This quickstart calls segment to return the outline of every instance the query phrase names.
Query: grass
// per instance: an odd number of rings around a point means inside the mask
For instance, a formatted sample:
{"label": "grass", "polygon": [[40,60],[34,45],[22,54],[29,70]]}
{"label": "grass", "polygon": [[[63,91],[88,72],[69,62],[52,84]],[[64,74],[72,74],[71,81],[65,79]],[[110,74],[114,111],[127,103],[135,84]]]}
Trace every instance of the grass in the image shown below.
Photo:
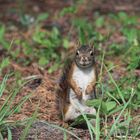
{"label": "grass", "polygon": [[[44,70],[46,68],[49,73],[52,73],[62,67],[62,63],[65,55],[62,55],[69,49],[68,47],[71,42],[71,38],[75,38],[72,36],[77,36],[81,43],[89,43],[92,39],[94,42],[94,47],[98,54],[96,58],[101,65],[100,70],[99,79],[97,84],[98,90],[101,94],[97,99],[87,102],[88,105],[96,108],[97,112],[95,120],[95,126],[92,125],[88,117],[82,113],[84,121],[87,123],[91,139],[99,140],[102,138],[107,140],[111,139],[133,139],[140,138],[140,118],[139,114],[140,100],[140,82],[139,77],[135,73],[140,67],[140,42],[139,38],[140,32],[137,28],[138,24],[139,16],[135,15],[131,16],[124,12],[120,12],[113,14],[102,15],[96,12],[93,16],[95,22],[82,16],[78,17],[74,17],[69,21],[71,25],[69,32],[63,34],[61,29],[57,26],[54,26],[49,29],[47,27],[43,28],[42,27],[43,22],[47,21],[50,17],[49,13],[42,13],[37,16],[34,23],[29,22],[30,18],[25,15],[23,10],[19,21],[25,28],[33,29],[33,30],[30,36],[26,38],[12,38],[10,42],[5,36],[9,33],[9,27],[7,27],[1,23],[0,26],[0,44],[4,53],[0,59],[1,60],[0,67],[0,75],[3,79],[0,84],[0,99],[5,95],[5,91],[8,91],[8,96],[0,108],[0,140],[4,139],[4,136],[7,132],[8,140],[12,139],[11,125],[12,126],[16,125],[16,122],[9,122],[8,118],[15,113],[20,113],[21,106],[29,99],[31,95],[22,98],[17,105],[13,107],[12,104],[23,85],[21,85],[22,81],[16,81],[15,83],[16,87],[8,87],[7,82],[10,77],[8,74],[5,75],[12,62],[15,62],[23,67],[27,67],[34,63],[35,63]],[[55,20],[70,15],[76,14],[78,10],[75,5],[61,10]],[[37,107],[35,112],[29,120],[21,138],[23,140],[25,139],[31,125],[37,116]],[[66,129],[53,125],[53,126],[64,131],[64,139],[67,139],[67,133],[74,136],[76,139],[81,139],[74,134]],[[13,73],[15,80],[18,75],[17,71],[12,71],[10,68],[8,72]],[[115,79],[114,71],[117,69],[120,75]],[[123,68],[125,70],[124,75],[120,72]],[[118,41],[119,36],[122,40]],[[119,35],[116,38],[115,34]],[[113,40],[109,39],[115,37]],[[21,73],[19,79],[21,80]],[[29,26],[32,24],[32,28]],[[109,42],[109,45],[105,45]],[[104,33],[102,32],[108,30]]]}
{"label": "grass", "polygon": [[28,135],[29,131],[31,127],[31,126],[35,120],[36,120],[38,111],[39,103],[38,106],[37,106],[35,111],[31,117],[32,118],[28,121],[27,122],[26,126],[22,133],[20,137],[20,140],[25,140],[27,135]]}
{"label": "grass", "polygon": [[[120,123],[120,118],[123,117],[123,119],[126,114],[127,116],[127,111],[131,112],[131,109],[133,110],[132,108],[130,109],[129,107],[132,103],[132,98],[133,100],[134,96],[136,93],[132,87],[131,95],[128,101],[127,100],[125,104],[121,104],[119,103],[114,109],[113,107],[113,111],[115,111],[116,108],[120,108],[117,112],[118,115],[114,118],[113,114],[115,113],[113,112],[114,113],[108,112],[101,112],[102,110],[102,103],[101,101],[98,105],[98,112],[96,116],[95,139],[100,139],[102,137],[107,140],[112,139],[110,138],[115,138],[119,137],[121,139],[127,139],[128,137],[137,138],[133,136],[133,133],[129,132],[129,127],[131,123],[132,119],[129,119],[133,117],[131,115],[129,112],[128,117],[127,117],[121,122]],[[95,102],[89,101],[90,106],[96,107],[95,104]],[[113,117],[113,122],[111,127],[110,125],[108,124],[112,122],[108,122],[108,120],[111,118]],[[103,116],[104,114],[105,118],[100,118],[99,111]],[[139,135],[139,130],[137,129],[135,133]],[[114,100],[118,102],[116,98],[114,96],[113,99]],[[121,123],[123,124],[122,126],[124,127],[120,128],[120,125]],[[108,99],[106,99],[106,103],[103,104],[106,105]],[[105,125],[101,125],[101,121],[98,120],[102,120],[102,124],[104,124]],[[119,131],[123,132],[124,133],[119,133]],[[101,127],[103,129],[98,129]],[[109,99],[110,101],[110,97],[108,97]],[[125,127],[125,131],[124,129]],[[116,87],[116,84],[115,85]]]}
{"label": "grass", "polygon": [[[22,84],[17,88],[17,87],[9,93],[8,93],[9,95],[5,100],[1,106],[0,109],[0,134],[1,140],[3,140],[5,135],[7,135],[8,139],[8,140],[12,140],[12,134],[11,129],[12,127],[17,125],[18,124],[23,123],[18,120],[16,121],[12,121],[8,119],[11,116],[18,112],[20,112],[20,109],[23,104],[31,97],[31,94],[28,95],[24,97],[20,100],[19,100],[18,104],[14,105],[13,105],[15,98],[19,92],[22,87],[29,82],[27,80],[26,82]],[[4,94],[4,92],[6,88],[6,83],[9,78],[10,78],[10,75],[6,75],[3,79],[3,80],[0,85],[0,96],[1,98]],[[21,135],[21,140],[24,140],[27,134],[28,134],[27,131],[34,120],[36,116],[37,111],[35,111],[35,112],[31,118],[28,122],[27,129],[26,127],[22,136]],[[28,80],[31,81],[31,79]]]}

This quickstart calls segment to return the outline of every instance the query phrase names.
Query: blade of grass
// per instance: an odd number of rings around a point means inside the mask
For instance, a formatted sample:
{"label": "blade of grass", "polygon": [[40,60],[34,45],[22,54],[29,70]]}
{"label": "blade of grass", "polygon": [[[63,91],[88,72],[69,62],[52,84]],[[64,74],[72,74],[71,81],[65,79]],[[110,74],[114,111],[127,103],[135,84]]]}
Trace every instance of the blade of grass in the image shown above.
{"label": "blade of grass", "polygon": [[64,140],[67,140],[67,135],[65,131],[64,132]]}
{"label": "blade of grass", "polygon": [[32,94],[28,94],[30,95],[27,95],[20,100],[16,106],[11,109],[11,111],[6,115],[10,116],[15,113],[18,109],[19,108],[27,101],[27,98],[28,100],[30,96],[31,98]]}
{"label": "blade of grass", "polygon": [[102,80],[102,76],[104,63],[105,51],[103,51],[102,59],[101,62],[101,66],[99,76],[100,80],[99,78],[99,84]]}
{"label": "blade of grass", "polygon": [[[15,91],[12,94],[10,94],[10,96],[7,99],[1,109],[0,109],[0,123],[6,115],[9,112],[11,105],[14,100],[19,90],[19,89],[15,89]],[[10,102],[9,99],[11,97]],[[12,97],[11,96],[12,96]],[[9,102],[8,101],[9,101]]]}
{"label": "blade of grass", "polygon": [[[93,140],[93,132],[94,132],[94,134],[96,134],[96,132],[92,124],[91,124],[91,122],[88,120],[87,116],[83,112],[81,109],[80,111],[87,124],[88,129],[90,134],[90,138],[91,138],[91,140]],[[92,132],[92,131],[94,131]],[[78,105],[77,105],[78,106]],[[79,108],[80,108],[80,107]]]}
{"label": "blade of grass", "polygon": [[8,49],[8,52],[10,52],[13,44],[15,40],[13,38],[10,43],[10,45]]}
{"label": "blade of grass", "polygon": [[[10,108],[12,104],[12,103],[14,100],[16,96],[22,87],[24,87],[24,85],[25,85],[32,80],[30,78],[28,81],[24,82],[21,86],[16,89],[13,90],[15,91],[12,91],[10,95],[7,97],[6,101],[5,101],[0,109],[0,122],[1,122],[3,118],[7,115],[7,112],[9,115]],[[32,81],[34,79],[33,77]]]}
{"label": "blade of grass", "polygon": [[134,138],[138,136],[139,134],[140,136],[140,121],[137,126],[134,128],[134,132],[132,133],[132,137],[134,137]]}
{"label": "blade of grass", "polygon": [[8,75],[5,75],[3,80],[1,84],[0,85],[0,98],[2,96],[6,86],[7,78],[8,80]]}
{"label": "blade of grass", "polygon": [[8,124],[6,123],[10,124],[13,124],[14,122],[15,121],[7,120],[3,120],[0,124],[1,125]]}
{"label": "blade of grass", "polygon": [[[129,127],[131,122],[130,111],[128,113],[128,120],[127,118],[128,122],[128,127]],[[129,133],[129,129],[127,129],[126,132],[125,138],[126,136],[125,140],[129,139],[128,138]]]}
{"label": "blade of grass", "polygon": [[105,64],[104,65],[104,66],[109,76],[111,81],[115,86],[118,92],[118,93],[122,100],[124,105],[126,104],[126,102],[117,84],[113,78],[111,74],[108,70]]}
{"label": "blade of grass", "polygon": [[110,97],[115,101],[117,101],[115,102],[119,104],[117,105],[121,105],[119,101],[112,95],[107,91],[106,94]]}
{"label": "blade of grass", "polygon": [[35,112],[34,112],[32,117],[31,120],[30,119],[26,127],[23,131],[22,136],[21,134],[20,140],[25,140],[31,126],[35,119],[36,119],[38,111],[39,105],[40,104],[39,102],[36,108]]}
{"label": "blade of grass", "polygon": [[0,131],[0,140],[4,140],[4,139],[2,135]]}
{"label": "blade of grass", "polygon": [[96,130],[95,128],[96,132],[96,136],[95,134],[96,137],[96,140],[100,140],[100,118],[99,111],[100,113],[101,103],[100,105],[97,112],[96,117]]}
{"label": "blade of grass", "polygon": [[102,83],[99,85],[101,85],[101,89],[102,93],[100,105],[99,104],[98,110],[96,116],[96,140],[100,140],[100,132],[101,134],[100,127],[100,111],[103,99],[104,95],[104,87]]}
{"label": "blade of grass", "polygon": [[120,106],[118,107],[112,111],[110,112],[109,112],[108,116],[109,116],[123,109],[123,106]]}
{"label": "blade of grass", "polygon": [[10,129],[8,128],[10,127],[7,127],[8,133],[8,140],[12,140],[12,133]]}
{"label": "blade of grass", "polygon": [[122,110],[114,122],[114,123],[111,128],[110,131],[110,132],[106,138],[106,140],[110,139],[109,138],[115,130],[116,125],[118,122],[121,116],[131,101],[133,97],[135,94],[134,90],[133,89],[132,87],[132,91],[129,101],[128,99],[128,103],[127,101]]}
{"label": "blade of grass", "polygon": [[93,136],[92,129],[95,134],[95,131],[92,125],[89,121],[87,117],[85,116],[87,115],[82,114],[87,124],[90,135],[91,140],[95,140],[93,138]]}

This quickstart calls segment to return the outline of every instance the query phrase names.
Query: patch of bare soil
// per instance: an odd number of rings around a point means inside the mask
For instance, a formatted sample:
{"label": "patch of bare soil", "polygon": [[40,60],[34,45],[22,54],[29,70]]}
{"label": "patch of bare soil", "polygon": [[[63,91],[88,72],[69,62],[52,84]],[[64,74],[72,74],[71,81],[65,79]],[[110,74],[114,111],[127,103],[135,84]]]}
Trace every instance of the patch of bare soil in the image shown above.
{"label": "patch of bare soil", "polygon": [[[32,94],[31,95],[27,101],[23,104],[19,114],[14,114],[14,116],[11,116],[10,119],[15,120],[22,120],[32,115],[35,111],[37,109],[38,111],[37,118],[51,122],[56,122],[59,120],[60,122],[60,117],[59,115],[57,94],[57,87],[58,83],[57,79],[59,78],[58,75],[59,74],[54,74],[56,78],[56,79],[54,78],[46,72],[46,74],[44,71],[44,75],[40,74],[41,73],[36,73],[37,75],[30,74],[32,75],[24,77],[24,79],[29,79],[33,77],[37,77],[33,80],[32,80],[26,84],[24,86],[21,90],[20,93],[18,93],[14,101],[14,105],[18,104],[19,101],[24,97],[30,94]],[[38,106],[38,110],[37,108],[37,105]],[[25,70],[24,73],[26,73]],[[31,72],[31,67],[30,70]],[[27,74],[29,75],[29,73]],[[10,82],[12,82],[11,80]]]}
{"label": "patch of bare soil", "polygon": [[[26,138],[26,140],[35,140],[33,139],[42,140],[54,140],[54,139],[58,140],[62,140],[64,137],[65,132],[63,130],[59,130],[61,129],[55,127],[50,124],[47,124],[43,121],[38,121],[34,122],[29,130],[29,132]],[[67,133],[67,139],[72,140],[74,140],[78,139],[74,136],[75,134],[78,137],[82,139],[83,140],[90,140],[90,136],[88,130],[78,129],[74,128],[72,129],[68,129],[66,133]],[[21,135],[23,134],[23,129],[25,128],[21,128],[17,127],[19,128],[13,128],[12,130],[13,134],[13,138],[14,140],[18,140]],[[74,135],[73,135],[72,136],[69,132],[73,133]]]}

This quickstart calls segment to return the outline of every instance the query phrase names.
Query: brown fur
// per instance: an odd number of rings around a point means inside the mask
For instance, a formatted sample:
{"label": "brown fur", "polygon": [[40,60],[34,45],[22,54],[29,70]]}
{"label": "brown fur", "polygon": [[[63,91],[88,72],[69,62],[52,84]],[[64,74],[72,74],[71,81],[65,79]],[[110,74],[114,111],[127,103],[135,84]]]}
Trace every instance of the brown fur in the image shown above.
{"label": "brown fur", "polygon": [[70,70],[68,74],[68,80],[67,78],[68,82],[68,83],[70,87],[71,89],[72,87],[72,89],[76,94],[78,98],[81,98],[82,94],[81,90],[80,89],[74,80],[73,81],[72,75],[74,70],[76,66],[77,65],[73,62]]}

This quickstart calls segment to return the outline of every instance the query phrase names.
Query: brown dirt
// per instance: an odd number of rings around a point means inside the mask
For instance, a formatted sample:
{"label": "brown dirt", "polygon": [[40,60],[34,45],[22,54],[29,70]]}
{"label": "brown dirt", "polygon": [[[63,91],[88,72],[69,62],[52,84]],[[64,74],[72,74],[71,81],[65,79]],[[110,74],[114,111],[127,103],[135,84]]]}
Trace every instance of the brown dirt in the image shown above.
{"label": "brown dirt", "polygon": [[[58,110],[57,96],[58,80],[59,78],[58,73],[54,73],[55,77],[47,73],[45,70],[43,76],[41,73],[33,71],[32,68],[30,68],[30,72],[32,72],[32,74],[28,71],[28,75],[30,75],[30,76],[23,77],[23,79],[28,79],[33,76],[36,76],[37,78],[26,84],[24,86],[20,91],[16,97],[15,100],[14,105],[18,104],[19,101],[24,97],[30,94],[30,93],[32,94],[31,96],[22,106],[20,114],[14,114],[14,116],[12,116],[8,119],[17,120],[22,120],[32,115],[35,111],[38,105],[38,118],[44,120],[51,122],[58,122],[58,119],[60,122],[60,118],[58,114],[59,111]],[[24,66],[23,70],[24,70],[24,75],[27,72]],[[13,82],[12,79],[10,82],[9,80],[9,84]],[[29,67],[26,68],[29,69]],[[23,71],[21,71],[22,72],[23,74]]]}
{"label": "brown dirt", "polygon": [[[26,140],[35,140],[33,139],[37,138],[37,140],[54,140],[54,139],[58,140],[62,140],[64,137],[64,131],[52,126],[49,124],[47,124],[43,121],[37,121],[35,122],[34,122],[29,130],[29,132],[27,136],[26,135]],[[67,135],[67,139],[71,140],[75,140],[77,139],[76,137],[71,135],[69,132],[72,132],[73,134],[77,134],[75,135],[83,140],[90,140],[90,136],[88,130],[79,129],[73,128],[74,129],[70,128],[72,129],[68,129]],[[14,140],[18,140],[21,135],[23,134],[23,129],[25,128],[19,127],[17,128],[13,128],[12,130],[13,134],[13,138]]]}
{"label": "brown dirt", "polygon": [[[20,92],[16,97],[15,101],[13,105],[16,105],[22,98],[31,93],[32,95],[22,106],[20,112],[15,114],[7,119],[12,120],[23,120],[27,118],[32,116],[38,105],[38,112],[37,117],[39,120],[43,120],[60,125],[64,124],[60,118],[60,113],[58,109],[58,105],[57,101],[58,99],[57,95],[58,83],[61,69],[57,71],[52,74],[47,73],[47,68],[43,70],[39,68],[35,62],[26,67],[20,65],[15,62],[11,62],[10,68],[6,69],[5,72],[10,71],[17,71],[22,73],[23,79],[28,79],[32,75],[37,75],[40,77],[28,83],[22,88]],[[91,1],[87,0],[83,5],[79,5],[77,15],[80,16],[85,16],[89,18],[89,19],[93,16],[93,12],[99,11],[103,14],[110,12],[127,11],[131,13],[136,13],[140,11],[140,1],[138,0],[133,1],[133,0],[118,0],[119,1],[113,0],[107,0],[109,1],[103,0],[97,2],[97,0],[93,0]],[[63,32],[64,35],[69,30],[70,26],[68,21],[72,18],[72,15],[69,15],[63,18],[63,17],[57,21],[53,17],[53,16],[57,16],[58,12],[63,8],[71,5],[75,2],[72,0],[67,1],[67,0],[58,1],[54,0],[50,1],[44,0],[25,0],[24,2],[25,8],[24,6],[24,11],[31,14],[36,15],[42,12],[49,12],[53,19],[49,18],[47,22],[51,25],[53,25],[55,21],[61,28],[66,28]],[[36,122],[32,127],[29,133],[28,138],[30,140],[34,139],[36,133],[39,140],[63,139],[63,132],[55,128],[48,126],[41,122]],[[20,7],[15,2],[11,2],[11,0],[0,0],[0,9],[1,13],[5,13],[0,15],[0,20],[6,24],[10,22],[14,23],[15,25],[19,25],[19,19],[18,12]],[[32,33],[32,29],[23,31],[21,31],[20,26],[16,26],[14,32],[6,34],[6,39],[10,40],[14,38],[18,38],[27,39],[31,37]],[[73,129],[72,131],[83,140],[88,140],[90,136],[87,130],[79,129]],[[125,40],[118,32],[107,41],[106,46],[115,40],[120,43],[121,43]],[[23,128],[13,128],[13,134],[14,140],[18,139],[20,134],[22,134]],[[115,73],[116,79],[126,72],[124,69],[119,67]],[[4,95],[0,100],[0,106],[4,102],[7,96],[7,90]],[[12,76],[8,81],[8,84],[11,85],[16,81]],[[0,48],[0,54],[2,54],[0,60],[4,57],[5,53]],[[107,31],[103,29],[99,30],[105,35]],[[8,12],[13,9],[14,7],[17,12]],[[75,38],[75,33],[72,38]],[[123,65],[120,61],[120,66]],[[117,61],[118,64],[118,59],[113,61]],[[140,75],[139,71],[136,72]],[[2,76],[0,78],[2,81]],[[73,137],[69,139],[74,139]]]}

